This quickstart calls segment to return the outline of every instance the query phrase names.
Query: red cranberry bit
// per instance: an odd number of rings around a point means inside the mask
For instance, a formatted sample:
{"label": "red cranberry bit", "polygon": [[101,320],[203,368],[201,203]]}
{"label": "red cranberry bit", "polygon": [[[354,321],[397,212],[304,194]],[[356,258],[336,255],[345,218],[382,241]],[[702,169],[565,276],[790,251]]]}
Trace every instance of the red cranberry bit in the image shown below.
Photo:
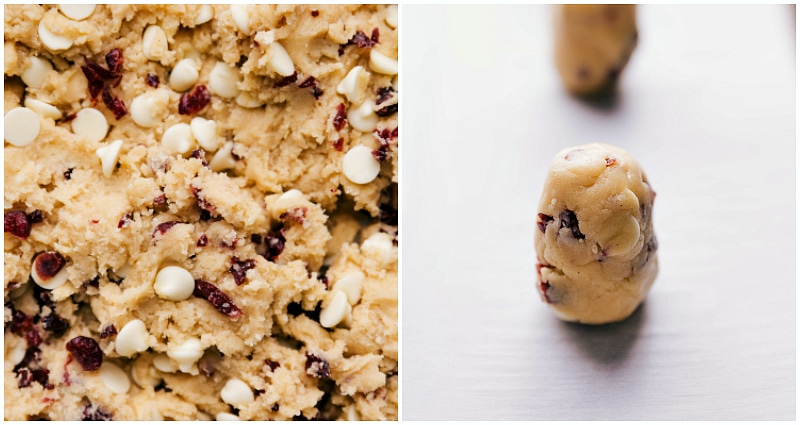
{"label": "red cranberry bit", "polygon": [[41,350],[36,347],[28,347],[26,350],[22,360],[18,364],[14,366],[13,371],[15,372],[24,368],[28,369],[31,367],[37,368],[41,360]]}
{"label": "red cranberry bit", "polygon": [[312,10],[311,12],[311,16],[314,17],[318,17],[319,15],[319,11],[317,10]]}
{"label": "red cranberry bit", "polygon": [[283,229],[281,225],[277,230],[271,232],[266,235],[265,240],[267,246],[267,250],[265,258],[270,261],[273,262],[277,261],[278,258],[284,249],[286,241]]}
{"label": "red cranberry bit", "polygon": [[616,158],[612,156],[610,156],[605,158],[606,164],[607,166],[611,166],[615,164],[616,162]]}
{"label": "red cranberry bit", "polygon": [[195,197],[198,203],[198,205],[201,209],[209,212],[210,213],[215,213],[216,209],[214,205],[207,201],[205,199],[202,192],[202,189],[199,189],[193,185],[190,185],[190,189],[192,193]]}
{"label": "red cranberry bit", "polygon": [[[354,36],[348,41],[347,45],[356,45],[360,48],[370,48],[374,46],[378,42],[371,39],[362,31],[358,30]],[[373,32],[373,37],[377,38],[376,29]]]}
{"label": "red cranberry bit", "polygon": [[383,145],[388,145],[391,140],[397,139],[398,133],[399,128],[395,128],[394,130],[390,130],[386,128],[382,130],[374,129],[373,134],[378,141]]}
{"label": "red cranberry bit", "polygon": [[305,366],[306,368],[306,372],[309,376],[319,378],[326,379],[330,378],[330,370],[328,361],[317,355],[310,353],[306,352],[306,362]]}
{"label": "red cranberry bit", "polygon": [[148,73],[145,79],[146,82],[148,86],[150,86],[154,88],[158,88],[160,81],[158,75],[152,73]]}
{"label": "red cranberry bit", "polygon": [[231,261],[232,265],[229,271],[233,275],[236,285],[239,286],[246,282],[246,272],[251,269],[255,268],[255,261],[252,259],[248,259],[241,262],[238,257],[234,256]]}
{"label": "red cranberry bit", "polygon": [[375,27],[377,28],[374,28],[371,35],[371,39],[370,39],[373,44],[379,44],[379,28]]}
{"label": "red cranberry bit", "polygon": [[387,145],[381,145],[378,149],[371,151],[372,155],[377,161],[381,162],[387,159],[389,155],[389,146]]}
{"label": "red cranberry bit", "polygon": [[63,173],[63,175],[66,180],[70,180],[71,178],[71,174],[74,169],[74,167],[72,167]]}
{"label": "red cranberry bit", "polygon": [[271,372],[274,372],[277,368],[281,366],[279,362],[268,359],[265,362],[265,364],[269,367]]}
{"label": "red cranberry bit", "polygon": [[42,325],[44,329],[52,333],[54,337],[59,338],[64,335],[70,326],[68,321],[62,318],[54,312],[42,318]]}
{"label": "red cranberry bit", "polygon": [[118,332],[114,324],[109,324],[105,326],[104,326],[100,334],[100,339],[103,339],[108,338],[114,336],[118,334]]}
{"label": "red cranberry bit", "polygon": [[279,88],[287,86],[296,82],[298,78],[298,75],[296,71],[293,74],[282,78],[275,82],[274,85],[275,88]]}
{"label": "red cranberry bit", "polygon": [[284,221],[286,220],[290,220],[302,225],[305,223],[305,219],[307,211],[307,207],[294,207],[296,208],[291,208],[286,211],[279,216],[279,219]]}
{"label": "red cranberry bit", "polygon": [[87,59],[86,60],[86,65],[80,67],[88,82],[88,88],[92,99],[95,99],[102,91],[105,84],[103,80],[115,78],[109,74],[107,70],[95,63]]}
{"label": "red cranberry bit", "polygon": [[34,323],[34,316],[29,316],[20,311],[15,309],[12,303],[9,302],[4,305],[11,310],[12,314],[10,328],[11,332],[26,339],[28,347],[37,347],[41,344],[42,339]]}
{"label": "red cranberry bit", "polygon": [[183,115],[189,115],[198,113],[207,106],[211,99],[210,93],[205,85],[198,85],[192,90],[183,94],[180,98],[179,105],[179,113]]}
{"label": "red cranberry bit", "polygon": [[117,120],[128,113],[127,108],[124,103],[119,97],[112,95],[108,86],[105,86],[102,91],[102,99],[107,108],[112,111],[113,114]]}
{"label": "red cranberry bit", "polygon": [[195,296],[209,301],[216,310],[234,320],[238,319],[243,313],[233,302],[230,297],[214,285],[208,282],[199,279],[195,281],[194,297]]}
{"label": "red cranberry bit", "polygon": [[398,112],[399,108],[399,104],[396,103],[394,104],[383,107],[376,111],[374,112],[380,117],[388,117]]}
{"label": "red cranberry bit", "polygon": [[334,142],[332,144],[335,150],[340,152],[343,151],[344,138],[340,138]]}
{"label": "red cranberry bit", "polygon": [[549,283],[545,281],[541,281],[540,284],[540,290],[544,301],[549,304],[552,304],[552,300],[550,299],[548,294],[547,291],[552,287]]}
{"label": "red cranberry bit", "polygon": [[392,101],[393,103],[381,107],[376,113],[379,117],[388,117],[398,112],[398,104],[396,100],[396,92],[393,87],[390,86],[386,87],[378,88],[377,94],[376,105],[381,106],[381,105]]}
{"label": "red cranberry bit", "polygon": [[162,235],[166,233],[172,227],[177,224],[179,224],[179,222],[175,221],[169,221],[158,224],[153,232],[151,237],[154,238],[158,234]]}
{"label": "red cranberry bit", "polygon": [[120,220],[118,224],[118,229],[128,227],[133,220],[133,213],[131,212],[126,212]]}
{"label": "red cranberry bit", "polygon": [[60,254],[56,252],[44,252],[36,257],[34,264],[36,273],[42,278],[46,280],[52,279],[63,267],[66,263],[66,259]]}
{"label": "red cranberry bit", "polygon": [[31,386],[33,379],[30,369],[26,368],[23,368],[16,371],[16,375],[18,382],[18,388],[25,388]]}
{"label": "red cranberry bit", "polygon": [[97,342],[91,338],[82,336],[78,336],[69,341],[65,346],[70,353],[77,361],[81,366],[84,371],[91,371],[98,370],[102,364],[103,354]]}
{"label": "red cranberry bit", "polygon": [[316,80],[313,76],[309,76],[309,77],[298,85],[298,87],[303,88],[313,87],[317,85],[317,81]]}
{"label": "red cranberry bit", "polygon": [[19,238],[24,239],[30,235],[30,223],[28,217],[23,210],[12,210],[4,214],[4,232],[9,233]]}
{"label": "red cranberry bit", "polygon": [[191,158],[200,159],[203,166],[207,167],[208,163],[205,156],[205,151],[202,149],[197,149],[193,151],[192,151],[190,155]]}
{"label": "red cranberry bit", "polygon": [[96,407],[90,404],[85,407],[82,414],[82,421],[109,421],[113,420],[113,416],[109,413],[104,410],[100,407]]}
{"label": "red cranberry bit", "polygon": [[539,212],[538,216],[539,220],[537,223],[539,230],[543,233],[545,233],[546,229],[546,227],[549,223],[553,221],[553,217]]}
{"label": "red cranberry bit", "polygon": [[379,105],[393,98],[395,92],[396,92],[392,86],[383,87],[378,89],[377,94],[376,104]]}
{"label": "red cranberry bit", "polygon": [[346,116],[346,109],[344,103],[340,103],[337,107],[337,111],[334,117],[333,121],[333,125],[336,131],[339,131],[343,129],[347,121]]}
{"label": "red cranberry bit", "polygon": [[312,89],[312,95],[316,98],[314,99],[319,99],[324,93],[324,91],[318,87],[316,86],[315,85]]}
{"label": "red cranberry bit", "polygon": [[166,194],[162,193],[154,198],[153,203],[154,208],[159,209],[165,209],[167,206],[167,199]]}
{"label": "red cranberry bit", "polygon": [[208,239],[206,235],[207,234],[202,234],[198,240],[196,246],[199,247],[204,247],[208,245]]}
{"label": "red cranberry bit", "polygon": [[559,214],[560,222],[560,228],[568,228],[572,231],[573,237],[579,239],[583,239],[586,237],[580,232],[578,220],[574,212],[570,210],[564,210]]}
{"label": "red cranberry bit", "polygon": [[114,48],[104,57],[111,73],[119,77],[121,70],[124,59],[121,48]]}

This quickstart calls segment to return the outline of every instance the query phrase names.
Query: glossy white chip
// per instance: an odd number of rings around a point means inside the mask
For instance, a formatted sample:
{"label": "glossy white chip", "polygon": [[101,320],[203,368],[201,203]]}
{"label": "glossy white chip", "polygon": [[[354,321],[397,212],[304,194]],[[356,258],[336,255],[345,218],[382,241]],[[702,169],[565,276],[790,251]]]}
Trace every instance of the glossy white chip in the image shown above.
{"label": "glossy white chip", "polygon": [[240,71],[234,66],[229,65],[223,62],[216,63],[209,76],[209,88],[211,92],[225,98],[235,98],[239,93],[238,83],[240,79]]}
{"label": "glossy white chip", "polygon": [[4,137],[5,141],[15,146],[22,147],[30,145],[38,136],[40,129],[40,117],[32,110],[25,107],[18,107],[12,109],[5,114],[4,121]]}
{"label": "glossy white chip", "polygon": [[68,18],[79,21],[88,18],[94,11],[96,5],[92,4],[60,4],[58,5],[60,12]]}
{"label": "glossy white chip", "polygon": [[373,157],[371,149],[362,145],[351,148],[344,157],[343,162],[343,172],[348,179],[354,183],[361,184],[369,183],[377,177],[380,171],[380,163]]}
{"label": "glossy white chip", "polygon": [[76,116],[71,123],[72,130],[74,134],[91,142],[100,142],[105,138],[109,128],[108,122],[102,112],[93,108],[84,108],[77,112]]}
{"label": "glossy white chip", "polygon": [[143,54],[147,59],[155,61],[161,60],[168,51],[168,42],[165,31],[158,25],[150,25],[145,30],[142,36],[141,46]]}
{"label": "glossy white chip", "polygon": [[179,266],[168,266],[163,268],[157,273],[154,285],[155,292],[160,298],[171,301],[181,301],[190,297],[194,290],[194,279],[189,271]]}
{"label": "glossy white chip", "polygon": [[190,123],[190,127],[193,135],[201,147],[208,152],[215,152],[219,147],[219,138],[217,134],[217,125],[214,120],[210,120],[200,117],[194,117]]}
{"label": "glossy white chip", "polygon": [[214,156],[209,163],[211,170],[215,172],[220,172],[235,167],[236,161],[232,154],[234,146],[234,142],[227,142]]}
{"label": "glossy white chip", "polygon": [[221,412],[216,415],[216,421],[240,421],[241,419],[237,416],[233,414],[224,412]]}
{"label": "glossy white chip", "polygon": [[22,80],[28,87],[39,88],[43,86],[46,80],[48,73],[53,70],[53,65],[49,60],[39,57],[33,56],[29,58],[28,65],[20,76]]}
{"label": "glossy white chip", "polygon": [[294,74],[295,70],[294,63],[283,45],[276,41],[275,42],[268,44],[266,48],[266,53],[268,60],[269,67],[275,72],[283,76],[290,76]]}
{"label": "glossy white chip", "polygon": [[382,74],[391,75],[396,75],[398,72],[398,61],[387,56],[379,52],[373,48],[370,52],[370,68],[374,71]]}
{"label": "glossy white chip", "polygon": [[178,363],[179,368],[183,373],[188,373],[192,372],[193,367],[198,360],[203,356],[204,352],[200,339],[192,337],[183,342],[168,349],[167,353],[168,357]]}
{"label": "glossy white chip", "polygon": [[58,51],[65,50],[72,46],[73,40],[69,38],[55,34],[48,29],[44,24],[44,21],[40,21],[38,28],[38,33],[40,40],[45,47],[52,51]]}
{"label": "glossy white chip", "polygon": [[5,360],[9,361],[13,365],[17,365],[23,360],[26,353],[26,344],[23,339],[19,341],[12,347],[10,351],[6,352]]}
{"label": "glossy white chip", "polygon": [[144,322],[138,319],[134,319],[124,325],[118,334],[115,340],[116,347],[116,351],[120,356],[129,357],[137,353],[145,351],[149,348],[149,334]]}
{"label": "glossy white chip", "polygon": [[161,143],[164,148],[171,154],[179,154],[183,155],[189,153],[195,145],[195,140],[190,125],[185,123],[177,123],[167,129],[162,136]]}
{"label": "glossy white chip", "polygon": [[24,106],[32,110],[40,116],[44,118],[50,118],[55,120],[60,119],[62,115],[61,111],[57,108],[47,103],[28,97],[27,96],[24,102]]}
{"label": "glossy white chip", "polygon": [[136,97],[131,101],[130,108],[131,119],[139,126],[145,128],[150,128],[158,126],[163,120],[165,113],[165,106],[169,100],[168,95],[165,90],[157,90],[153,91],[148,91]]}
{"label": "glossy white chip", "polygon": [[366,72],[362,66],[356,66],[350,70],[343,80],[338,84],[336,89],[338,93],[344,95],[348,100],[352,102],[356,99],[358,87],[358,82],[361,76]]}
{"label": "glossy white chip", "polygon": [[260,100],[248,92],[244,91],[239,93],[236,97],[236,103],[240,106],[251,109],[260,107],[264,105],[264,102]]}
{"label": "glossy white chip", "polygon": [[254,396],[249,385],[240,379],[232,378],[227,381],[227,382],[220,392],[221,399],[226,403],[230,404],[238,408],[246,405],[254,401]]}
{"label": "glossy white chip", "polygon": [[319,318],[321,326],[328,328],[332,328],[344,320],[350,307],[347,295],[342,291],[334,289],[331,293],[331,301],[326,307],[321,310]]}
{"label": "glossy white chip", "polygon": [[204,4],[200,6],[200,7],[195,18],[194,23],[195,26],[203,24],[209,21],[214,18],[214,11],[213,7],[209,4]]}
{"label": "glossy white chip", "polygon": [[103,383],[108,390],[116,394],[127,394],[130,388],[130,379],[127,374],[121,368],[114,364],[109,362],[104,362],[97,371]]}
{"label": "glossy white chip", "polygon": [[393,244],[393,237],[388,234],[381,232],[377,232],[362,243],[361,250],[364,255],[377,261],[383,265],[387,265],[393,262],[397,257],[396,249]]}
{"label": "glossy white chip", "polygon": [[230,6],[231,14],[235,24],[244,35],[250,35],[251,28],[250,27],[250,15],[252,12],[252,8],[248,5],[236,4]]}
{"label": "glossy white chip", "polygon": [[374,111],[375,102],[371,100],[367,100],[356,108],[349,108],[347,112],[347,120],[353,128],[366,133],[371,132],[376,128],[379,118]]}
{"label": "glossy white chip", "polygon": [[166,353],[157,353],[153,358],[152,362],[154,367],[158,370],[162,372],[169,373],[175,373],[178,369],[178,365],[175,361],[168,357]]}
{"label": "glossy white chip", "polygon": [[199,73],[196,60],[190,58],[181,59],[174,67],[169,77],[169,83],[171,88],[176,91],[181,92],[188,90],[196,83],[199,77]]}
{"label": "glossy white chip", "polygon": [[385,22],[392,28],[397,28],[398,24],[398,5],[389,5],[387,8],[387,14],[385,18]]}
{"label": "glossy white chip", "polygon": [[101,160],[102,171],[105,177],[110,177],[112,174],[117,164],[119,157],[121,147],[123,143],[122,140],[115,140],[115,141],[96,150],[96,154]]}
{"label": "glossy white chip", "polygon": [[355,305],[360,301],[365,275],[360,271],[356,271],[347,274],[338,279],[333,285],[332,288],[343,292],[347,295],[347,299],[350,305]]}
{"label": "glossy white chip", "polygon": [[31,277],[37,285],[45,289],[51,290],[59,287],[66,283],[67,279],[67,274],[66,267],[62,267],[52,278],[48,279],[44,276],[41,276],[37,271],[37,261],[43,261],[45,257],[41,256],[48,253],[43,253],[34,258],[31,269]]}

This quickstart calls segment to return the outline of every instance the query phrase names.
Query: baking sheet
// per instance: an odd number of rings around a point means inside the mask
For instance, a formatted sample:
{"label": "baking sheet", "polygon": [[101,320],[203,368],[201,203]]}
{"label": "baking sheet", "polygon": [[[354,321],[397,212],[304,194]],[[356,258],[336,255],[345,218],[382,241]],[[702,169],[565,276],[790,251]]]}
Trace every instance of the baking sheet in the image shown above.
{"label": "baking sheet", "polygon": [[[552,62],[552,6],[403,6],[403,58],[402,237],[402,419],[652,420],[796,419],[796,297],[795,284],[796,184],[795,13],[792,5],[745,6],[646,5],[638,7],[639,44],[621,80],[620,94],[612,101],[589,104],[565,95]],[[661,270],[646,303],[628,321],[598,328],[562,323],[550,313],[537,294],[533,240],[538,202],[549,161],[560,148],[595,141],[623,146],[640,161],[658,195],[653,209]]]}

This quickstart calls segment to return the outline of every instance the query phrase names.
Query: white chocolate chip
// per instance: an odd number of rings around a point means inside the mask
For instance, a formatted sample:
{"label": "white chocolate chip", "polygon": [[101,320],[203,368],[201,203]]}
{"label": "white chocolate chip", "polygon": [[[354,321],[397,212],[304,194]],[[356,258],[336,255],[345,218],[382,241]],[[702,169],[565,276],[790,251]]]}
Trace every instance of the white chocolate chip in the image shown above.
{"label": "white chocolate chip", "polygon": [[221,399],[226,403],[232,405],[237,408],[252,403],[254,400],[254,396],[249,385],[240,379],[232,378],[227,381],[220,393]]}
{"label": "white chocolate chip", "polygon": [[390,75],[394,75],[398,74],[398,61],[387,56],[379,52],[373,48],[370,52],[370,68],[374,71],[383,74]]}
{"label": "white chocolate chip", "polygon": [[356,108],[350,108],[347,112],[347,119],[351,126],[356,129],[363,132],[372,132],[376,127],[379,118],[374,111],[375,103],[371,100],[367,100]]}
{"label": "white chocolate chip", "polygon": [[392,28],[398,28],[398,7],[395,3],[395,5],[389,5],[387,8],[387,14],[385,18],[385,22]]}
{"label": "white chocolate chip", "polygon": [[167,129],[162,136],[161,143],[164,148],[171,154],[179,154],[184,155],[188,153],[192,150],[196,143],[190,125],[185,123],[177,123]]}
{"label": "white chocolate chip", "polygon": [[296,189],[292,189],[287,191],[281,195],[278,199],[279,202],[292,201],[301,201],[305,199],[304,195],[300,190]]}
{"label": "white chocolate chip", "polygon": [[257,108],[263,106],[264,102],[260,100],[248,92],[244,91],[238,94],[236,98],[236,103],[240,106],[247,108]]}
{"label": "white chocolate chip", "polygon": [[188,339],[184,342],[178,345],[168,349],[167,354],[169,358],[177,362],[180,370],[185,373],[197,373],[195,363],[203,356],[204,352],[200,339],[192,337]]}
{"label": "white chocolate chip", "polygon": [[114,274],[120,278],[125,279],[130,271],[131,267],[130,264],[126,263],[123,266],[118,268],[119,269],[114,270]]}
{"label": "white chocolate chip", "polygon": [[339,94],[345,95],[350,102],[356,101],[357,97],[359,85],[359,80],[366,72],[362,66],[356,66],[350,70],[343,80],[338,84],[336,89]]}
{"label": "white chocolate chip", "polygon": [[235,24],[244,35],[250,35],[250,19],[249,17],[252,12],[250,5],[244,5],[236,4],[230,6],[231,14]]}
{"label": "white chocolate chip", "polygon": [[178,369],[178,364],[164,353],[159,353],[154,356],[152,361],[154,367],[158,370],[162,372],[169,373],[175,373]]}
{"label": "white chocolate chip", "polygon": [[232,154],[234,146],[234,142],[227,142],[213,157],[209,163],[211,170],[215,172],[220,172],[235,167],[236,161]]}
{"label": "white chocolate chip", "polygon": [[356,305],[360,300],[362,291],[363,283],[365,276],[360,270],[352,273],[349,273],[337,280],[331,288],[344,292],[347,296],[348,302],[352,305]]}
{"label": "white chocolate chip", "polygon": [[209,75],[209,88],[211,92],[225,98],[235,98],[239,93],[238,83],[240,79],[240,71],[234,66],[229,65],[223,62],[217,62]]}
{"label": "white chocolate chip", "polygon": [[240,421],[241,419],[237,416],[236,415],[224,412],[221,412],[216,415],[216,421]]}
{"label": "white chocolate chip", "polygon": [[77,112],[76,116],[71,124],[72,130],[75,135],[86,139],[91,142],[100,142],[105,138],[109,128],[108,122],[102,112],[93,108],[84,108]]}
{"label": "white chocolate chip", "polygon": [[175,266],[168,266],[161,269],[157,274],[155,279],[154,288],[156,293],[160,298],[171,301],[181,301],[190,297],[194,290],[194,279],[189,271],[181,267]]}
{"label": "white chocolate chip", "polygon": [[37,285],[45,289],[51,290],[59,287],[66,283],[67,277],[66,267],[62,267],[52,278],[48,279],[44,276],[40,276],[37,270],[37,265],[36,267],[37,260],[41,261],[46,257],[42,257],[43,254],[49,254],[47,253],[43,253],[34,258],[31,269],[31,277]]}
{"label": "white chocolate chip", "polygon": [[213,19],[214,15],[214,11],[213,7],[209,4],[204,4],[200,6],[197,15],[194,21],[194,25],[197,26],[205,23]]}
{"label": "white chocolate chip", "polygon": [[196,60],[190,58],[181,59],[174,67],[169,77],[169,83],[171,88],[176,91],[181,92],[188,90],[196,83],[199,77],[199,73]]}
{"label": "white chocolate chip", "polygon": [[89,17],[94,11],[96,5],[92,4],[60,4],[58,5],[60,12],[68,18],[78,21],[83,20]]}
{"label": "white chocolate chip", "polygon": [[290,76],[294,74],[295,70],[294,63],[283,45],[276,41],[267,45],[265,53],[268,59],[269,68],[281,76]]}
{"label": "white chocolate chip", "polygon": [[332,328],[344,320],[347,314],[347,310],[350,306],[347,295],[343,292],[335,289],[331,293],[331,300],[329,304],[321,310],[319,318],[321,326],[328,328]]}
{"label": "white chocolate chip", "polygon": [[140,127],[149,128],[158,126],[166,116],[168,111],[166,107],[169,101],[169,95],[167,89],[148,91],[136,97],[131,101],[130,108],[131,119]]}
{"label": "white chocolate chip", "polygon": [[118,394],[127,394],[130,388],[130,379],[127,374],[121,368],[114,364],[109,362],[103,362],[98,371],[99,376],[107,389],[113,393]]}
{"label": "white chocolate chip", "polygon": [[53,66],[49,60],[39,57],[33,56],[29,58],[28,66],[22,73],[20,77],[27,86],[35,88],[39,88],[43,86],[50,71],[53,71]]}
{"label": "white chocolate chip", "polygon": [[101,160],[102,171],[105,177],[110,177],[114,170],[118,161],[121,147],[123,143],[122,140],[117,140],[96,150],[96,154]]}
{"label": "white chocolate chip", "polygon": [[275,41],[274,31],[270,30],[270,31],[258,31],[254,37],[254,41],[261,46],[267,46]]}
{"label": "white chocolate chip", "polygon": [[359,184],[367,184],[374,180],[378,175],[380,171],[380,163],[372,156],[372,150],[365,146],[360,145],[350,149],[344,157],[343,162],[343,172],[348,179],[354,183]]}
{"label": "white chocolate chip", "polygon": [[5,114],[4,121],[4,140],[15,146],[22,147],[30,145],[38,136],[40,129],[40,117],[32,110],[25,107],[18,107],[12,109]]}
{"label": "white chocolate chip", "polygon": [[201,117],[194,117],[190,123],[190,127],[195,138],[200,146],[205,150],[209,152],[215,152],[219,147],[219,139],[217,133],[217,123],[213,120],[208,120]]}
{"label": "white chocolate chip", "polygon": [[40,40],[45,47],[52,51],[60,51],[65,50],[72,46],[73,40],[53,33],[44,25],[44,21],[40,21],[38,28],[38,33]]}
{"label": "white chocolate chip", "polygon": [[31,109],[39,115],[44,118],[50,118],[55,120],[60,119],[62,115],[61,111],[57,108],[47,103],[28,97],[27,96],[24,102],[25,107]]}
{"label": "white chocolate chip", "polygon": [[150,25],[145,30],[143,34],[141,43],[142,47],[142,52],[147,59],[155,61],[160,61],[168,51],[168,41],[164,31],[159,25]]}
{"label": "white chocolate chip", "polygon": [[379,262],[380,264],[385,265],[392,263],[397,257],[396,249],[393,245],[393,238],[388,234],[381,232],[377,232],[364,241],[361,247],[361,251],[367,256]]}
{"label": "white chocolate chip", "polygon": [[7,352],[5,360],[9,361],[13,365],[17,365],[23,360],[26,353],[26,345],[24,341],[20,340],[19,342],[12,347],[10,351]]}
{"label": "white chocolate chip", "polygon": [[134,319],[124,325],[118,334],[115,341],[116,345],[116,352],[120,355],[126,357],[130,357],[135,354],[147,350],[149,347],[148,338],[149,340],[149,334],[143,321],[138,319]]}

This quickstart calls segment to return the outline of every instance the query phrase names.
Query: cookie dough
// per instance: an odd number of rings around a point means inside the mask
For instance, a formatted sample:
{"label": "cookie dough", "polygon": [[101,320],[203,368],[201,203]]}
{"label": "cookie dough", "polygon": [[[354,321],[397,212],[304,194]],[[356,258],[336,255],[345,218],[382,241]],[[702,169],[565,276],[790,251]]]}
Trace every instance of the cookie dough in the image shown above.
{"label": "cookie dough", "polygon": [[[397,5],[4,5],[5,188],[4,193],[4,418],[8,420],[173,420],[398,419],[397,243],[398,53]],[[344,160],[354,150],[358,161]]]}
{"label": "cookie dough", "polygon": [[645,298],[655,279],[658,271],[657,249],[658,243],[653,229],[652,210],[655,194],[638,162],[627,152],[617,147],[604,144],[595,143],[563,149],[556,155],[548,172],[539,206],[538,220],[534,240],[538,263],[539,290],[543,300],[561,320],[590,324],[601,324],[623,320],[629,316]]}
{"label": "cookie dough", "polygon": [[636,5],[610,5],[591,4],[587,5],[556,5],[555,44],[555,60],[559,74],[567,90],[578,96],[590,96],[607,94],[613,90],[637,43],[638,37],[636,22]]}

